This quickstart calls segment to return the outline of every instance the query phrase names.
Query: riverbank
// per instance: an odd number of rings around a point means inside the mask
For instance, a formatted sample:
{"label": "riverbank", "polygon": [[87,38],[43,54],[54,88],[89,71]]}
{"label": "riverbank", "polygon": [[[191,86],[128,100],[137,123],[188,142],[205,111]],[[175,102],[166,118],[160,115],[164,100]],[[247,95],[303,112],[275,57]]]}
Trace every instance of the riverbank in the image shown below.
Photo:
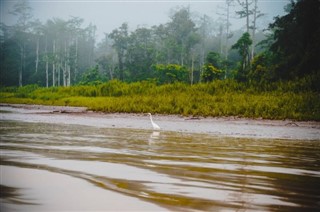
{"label": "riverbank", "polygon": [[260,119],[258,118],[277,120],[320,121],[320,100],[318,92],[308,86],[307,81],[279,82],[262,85],[258,85],[247,83],[242,83],[231,80],[216,80],[210,83],[201,83],[193,85],[189,85],[181,83],[177,83],[158,85],[152,82],[141,82],[129,83],[113,80],[94,86],[86,86],[76,85],[68,87],[52,87],[46,88],[35,85],[29,85],[21,87],[8,87],[0,88],[0,102],[10,104],[27,104],[46,105],[86,107],[93,111],[108,113],[148,113],[170,115],[178,115],[200,117],[235,117]]}
{"label": "riverbank", "polygon": [[[288,139],[309,140],[320,140],[320,123],[313,121],[270,120],[262,119],[254,119],[230,117],[211,118],[197,117],[187,117],[175,115],[154,115],[154,121],[160,125],[162,131],[170,132],[193,133],[208,134],[218,136],[256,138]],[[63,124],[70,124],[83,125],[104,128],[124,128],[136,130],[148,130],[153,131],[147,114],[115,113],[111,113],[93,112],[84,107],[52,106],[35,105],[13,104],[0,104],[1,116],[1,120],[6,120],[32,122]]]}

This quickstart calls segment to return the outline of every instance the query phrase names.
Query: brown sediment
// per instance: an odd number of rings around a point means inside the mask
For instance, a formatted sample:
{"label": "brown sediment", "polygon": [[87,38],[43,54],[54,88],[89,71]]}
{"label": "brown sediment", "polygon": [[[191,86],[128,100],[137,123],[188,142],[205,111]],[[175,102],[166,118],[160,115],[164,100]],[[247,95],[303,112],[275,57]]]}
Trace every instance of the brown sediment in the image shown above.
{"label": "brown sediment", "polygon": [[[189,133],[202,133],[213,134],[221,136],[243,137],[266,138],[295,139],[320,140],[320,122],[310,121],[277,120],[257,119],[253,119],[234,117],[186,117],[178,115],[166,115],[154,114],[154,121],[157,122],[164,131],[171,131]],[[11,110],[20,114],[24,114],[23,118],[17,116],[2,113],[1,119],[22,119],[22,121],[56,123],[63,123],[85,125],[110,128],[126,128],[152,130],[149,120],[146,114],[127,113],[106,113],[89,111],[84,107],[54,106],[15,104],[0,104],[0,110]]]}

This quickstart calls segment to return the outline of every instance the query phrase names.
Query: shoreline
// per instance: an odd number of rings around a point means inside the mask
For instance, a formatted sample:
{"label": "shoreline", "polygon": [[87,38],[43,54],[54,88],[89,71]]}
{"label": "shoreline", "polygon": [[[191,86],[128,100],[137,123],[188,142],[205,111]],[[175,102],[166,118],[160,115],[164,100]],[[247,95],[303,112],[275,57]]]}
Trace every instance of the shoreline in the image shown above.
{"label": "shoreline", "polygon": [[[287,119],[283,120],[272,119],[254,118],[245,118],[233,116],[213,117],[204,117],[198,116],[200,117],[187,116],[167,114],[152,114],[153,116],[158,117],[162,119],[175,119],[175,118],[187,120],[200,120],[205,121],[203,120],[211,121],[209,120],[220,121],[245,122],[254,122],[258,124],[273,125],[284,126],[282,125],[288,126],[307,127],[309,126],[315,128],[320,128],[320,122],[314,121],[299,121]],[[0,103],[0,107],[7,107],[20,108],[30,110],[39,110],[40,114],[42,110],[44,113],[60,113],[77,114],[81,114],[90,116],[94,114],[98,114],[113,115],[120,117],[136,116],[139,117],[144,116],[148,113],[119,113],[121,112],[110,113],[100,112],[88,110],[86,107],[64,106],[41,105],[19,104],[14,104]]]}
{"label": "shoreline", "polygon": [[[163,131],[190,133],[199,133],[230,137],[262,138],[285,139],[320,140],[320,122],[312,121],[273,120],[263,119],[253,119],[234,117],[185,117],[177,115],[169,115],[153,114],[154,121],[159,124]],[[55,106],[39,105],[13,104],[6,104],[0,103],[0,110],[8,110],[14,112],[12,113],[1,113],[1,120],[12,120],[32,122],[59,123],[84,125],[109,128],[121,128],[147,130],[152,130],[147,114],[131,113],[113,113],[93,112],[84,107]],[[18,115],[12,115],[15,113],[19,113],[21,117]]]}

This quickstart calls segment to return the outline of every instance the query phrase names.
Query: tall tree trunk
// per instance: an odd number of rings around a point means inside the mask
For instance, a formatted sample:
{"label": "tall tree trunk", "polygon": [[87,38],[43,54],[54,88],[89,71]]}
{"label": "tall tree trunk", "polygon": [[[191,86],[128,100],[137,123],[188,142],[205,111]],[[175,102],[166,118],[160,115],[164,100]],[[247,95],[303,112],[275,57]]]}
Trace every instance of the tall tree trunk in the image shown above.
{"label": "tall tree trunk", "polygon": [[66,72],[67,74],[67,44],[65,40],[64,53],[64,61],[63,76],[63,86],[67,86],[67,81],[66,76],[67,78],[66,74],[67,76]]}
{"label": "tall tree trunk", "polygon": [[256,27],[257,11],[257,4],[258,0],[254,0],[253,18],[253,22],[252,35],[252,41],[251,56],[251,60],[253,59],[255,52],[255,39]]}
{"label": "tall tree trunk", "polygon": [[48,89],[49,85],[49,81],[48,77],[49,79],[48,72],[49,71],[48,68],[49,68],[48,65],[49,65],[47,60],[46,63],[46,86]]}
{"label": "tall tree trunk", "polygon": [[109,68],[110,79],[113,80],[113,75],[115,67],[115,57],[116,56],[112,55],[112,60],[111,69]]}
{"label": "tall tree trunk", "polygon": [[230,7],[231,1],[229,0],[227,0],[227,18],[226,35],[225,52],[225,62],[226,60],[225,67],[225,74],[224,78],[226,79],[227,78],[228,70],[228,62],[227,64],[228,58],[228,50],[230,31],[229,33],[230,25],[230,20],[229,22],[230,16]]}
{"label": "tall tree trunk", "polygon": [[118,55],[119,65],[120,79],[121,80],[123,81],[124,80],[124,76],[123,63],[123,57],[121,53],[119,54]]}
{"label": "tall tree trunk", "polygon": [[249,4],[248,0],[246,0],[245,8],[246,12],[246,19],[247,33],[249,33],[249,27],[250,29],[249,22]]}
{"label": "tall tree trunk", "polygon": [[53,42],[53,54],[52,69],[52,79],[53,81],[52,86],[55,87],[55,70],[56,72],[55,67],[55,62],[56,58],[55,51],[56,46],[55,45],[56,43],[54,39]]}
{"label": "tall tree trunk", "polygon": [[[76,47],[75,50],[75,59],[74,63],[75,61],[74,74],[74,79],[77,79],[78,71],[78,37],[76,37],[75,46]],[[71,83],[71,78],[70,80]],[[70,76],[71,77],[71,73]]]}
{"label": "tall tree trunk", "polygon": [[67,82],[67,86],[70,86],[71,84],[71,73],[70,69],[71,69],[69,65],[67,67],[67,74],[68,72],[67,80],[68,78]]}
{"label": "tall tree trunk", "polygon": [[48,70],[49,72],[48,67],[49,69],[48,64],[49,57],[48,59],[47,44],[47,38],[46,36],[45,45],[45,53],[46,57],[45,55],[46,65],[46,87],[49,87]]}
{"label": "tall tree trunk", "polygon": [[191,85],[193,85],[194,77],[194,50],[192,48],[191,52],[192,54],[192,58],[191,71]]}
{"label": "tall tree trunk", "polygon": [[66,86],[70,86],[71,78],[70,80],[71,74],[70,59],[70,50],[67,49],[66,54],[67,52],[66,57],[67,63],[66,72],[66,76],[67,80],[66,82]]}
{"label": "tall tree trunk", "polygon": [[223,40],[222,38],[223,34],[223,28],[222,24],[220,24],[219,29],[219,39],[220,51],[220,55],[222,55],[223,51],[223,44],[222,46]]}
{"label": "tall tree trunk", "polygon": [[23,62],[24,56],[24,52],[23,45],[20,45],[20,63],[19,78],[19,87],[22,87],[22,78],[23,68],[24,60]]}
{"label": "tall tree trunk", "polygon": [[36,71],[35,69],[36,74],[38,71],[39,57],[39,38],[40,40],[39,36],[38,36],[36,44],[36,59],[35,64],[36,62],[35,67]]}
{"label": "tall tree trunk", "polygon": [[57,71],[58,73],[57,72],[58,76],[57,85],[60,86],[61,78],[61,72],[62,62],[60,62],[62,61],[58,62],[57,67]]}

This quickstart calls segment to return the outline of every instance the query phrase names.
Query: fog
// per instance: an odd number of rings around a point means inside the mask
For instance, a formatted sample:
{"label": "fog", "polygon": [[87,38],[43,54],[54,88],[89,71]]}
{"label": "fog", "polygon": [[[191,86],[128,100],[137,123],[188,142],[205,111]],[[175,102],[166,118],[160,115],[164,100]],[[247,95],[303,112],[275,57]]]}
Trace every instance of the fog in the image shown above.
{"label": "fog", "polygon": [[[104,36],[104,33],[109,33],[121,25],[122,23],[127,22],[130,30],[135,30],[138,26],[150,27],[154,25],[163,24],[169,21],[170,11],[174,10],[181,7],[189,7],[191,12],[195,17],[204,15],[205,14],[215,19],[219,19],[219,15],[224,14],[225,1],[221,0],[196,0],[190,1],[176,0],[172,1],[164,0],[128,0],[124,1],[106,0],[70,0],[66,1],[60,0],[30,0],[29,3],[33,10],[33,18],[38,19],[42,22],[55,17],[57,18],[68,19],[71,17],[79,17],[84,19],[84,25],[91,23],[97,27],[97,40],[101,40]],[[290,1],[286,0],[260,0],[258,3],[259,10],[266,15],[259,20],[260,28],[266,28],[268,24],[273,20],[273,17],[284,14],[284,6]],[[13,5],[19,1],[13,0],[1,0],[1,19],[0,21],[8,25],[13,25],[16,21],[14,16],[9,13],[12,9]],[[245,19],[239,19],[234,12],[240,9],[237,1],[234,1],[234,5],[231,9],[231,28],[235,30],[244,27],[245,23]]]}
{"label": "fog", "polygon": [[[284,8],[288,1],[238,0],[202,1],[134,0],[119,1],[111,0],[18,0],[0,0],[1,4],[0,37],[2,56],[1,60],[2,64],[0,84],[21,86],[34,83],[44,86],[69,86],[73,84],[106,81],[116,79],[132,82],[156,78],[162,82],[184,81],[191,84],[216,78],[233,78],[236,74],[237,66],[246,59],[246,64],[265,48],[256,45],[266,39],[270,31],[264,31],[270,24],[275,22],[274,17],[285,15]],[[218,61],[215,65],[218,71],[208,71],[218,76],[206,75],[202,73],[209,54],[217,54]],[[174,64],[174,70],[183,70],[183,74],[173,75],[161,74],[162,66],[155,67],[158,64],[167,65]],[[244,32],[250,33],[246,42],[246,49],[251,48],[244,57],[240,46],[235,45],[242,36],[246,36]],[[174,76],[168,78],[164,76]]]}

